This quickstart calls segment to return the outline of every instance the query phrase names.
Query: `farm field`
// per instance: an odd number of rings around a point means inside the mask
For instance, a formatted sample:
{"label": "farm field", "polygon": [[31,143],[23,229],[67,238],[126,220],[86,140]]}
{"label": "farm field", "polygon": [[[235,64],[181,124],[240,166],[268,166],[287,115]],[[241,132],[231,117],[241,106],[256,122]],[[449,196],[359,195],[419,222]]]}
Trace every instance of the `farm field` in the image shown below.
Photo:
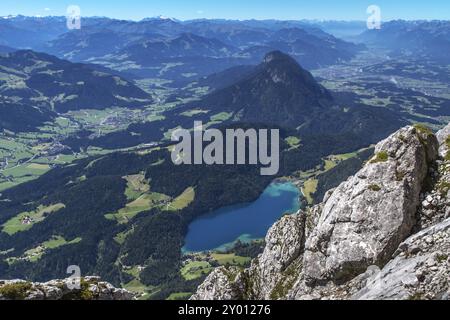
{"label": "farm field", "polygon": [[35,132],[14,132],[8,131],[0,132],[0,193],[19,184],[36,179],[56,166],[69,164],[78,159],[109,153],[118,150],[106,150],[96,147],[90,147],[85,150],[70,150],[61,144],[63,140],[81,130],[90,131],[99,136],[125,129],[130,123],[142,121],[154,121],[164,119],[160,113],[174,106],[174,104],[163,104],[159,105],[153,105],[143,109],[111,108],[103,110],[83,110],[71,111],[58,117],[52,122],[47,122]]}
{"label": "farm field", "polygon": [[36,210],[29,212],[24,212],[9,220],[2,225],[2,232],[12,235],[18,232],[24,231],[30,229],[33,225],[41,222],[45,220],[48,215],[53,214],[65,207],[65,205],[61,203],[47,206],[39,206]]}
{"label": "farm field", "polygon": [[11,265],[20,261],[36,262],[40,260],[44,254],[48,253],[48,251],[64,246],[69,245],[76,244],[82,241],[82,238],[78,237],[70,241],[68,241],[64,238],[60,236],[54,236],[48,240],[33,248],[26,250],[22,256],[18,257],[11,257],[6,259],[7,263]]}

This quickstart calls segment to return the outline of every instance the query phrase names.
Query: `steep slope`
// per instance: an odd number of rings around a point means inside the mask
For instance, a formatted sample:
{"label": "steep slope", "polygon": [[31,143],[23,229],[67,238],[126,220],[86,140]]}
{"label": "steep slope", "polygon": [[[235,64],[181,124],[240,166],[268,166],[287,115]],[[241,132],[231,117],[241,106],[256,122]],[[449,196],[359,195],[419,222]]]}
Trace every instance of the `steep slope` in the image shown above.
{"label": "steep slope", "polygon": [[8,46],[0,45],[0,53],[9,53],[14,51],[17,50]]}
{"label": "steep slope", "polygon": [[423,135],[411,126],[401,130],[386,140],[379,143],[375,149],[375,157],[353,177],[336,188],[324,204],[318,223],[305,243],[304,261],[309,261],[304,265],[303,272],[306,281],[312,284],[319,283],[333,279],[335,281],[345,281],[364,271],[370,265],[382,265],[386,263],[402,240],[408,236],[416,222],[416,211],[420,202],[419,196],[430,165],[437,157],[436,137]]}
{"label": "steep slope", "polygon": [[112,53],[122,49],[131,43],[145,39],[150,40],[150,39],[157,40],[163,36],[156,34],[135,34],[118,32],[93,26],[94,27],[83,27],[82,29],[64,33],[57,38],[47,43],[42,49],[44,51],[59,57],[73,61],[85,61]]}
{"label": "steep slope", "polygon": [[[236,65],[245,64],[246,59],[237,55],[239,49],[231,45],[226,44],[214,38],[207,38],[185,31],[172,36],[167,36],[146,34],[132,41],[128,38],[137,36],[129,34],[122,34],[128,44],[118,50],[111,50],[103,57],[88,60],[108,67],[131,73],[137,76],[169,79],[176,82],[172,86],[182,86],[177,83],[185,84],[204,76],[223,70]],[[88,46],[84,51],[91,50]]]}
{"label": "steep slope", "polygon": [[5,129],[11,131],[16,132],[20,132],[33,131],[44,123],[53,119],[56,114],[54,112],[50,111],[45,108],[41,108],[33,107],[29,105],[25,105],[16,103],[2,102],[0,100],[0,131]]}
{"label": "steep slope", "polygon": [[142,106],[151,102],[151,96],[121,77],[98,71],[86,65],[71,63],[46,54],[25,50],[11,53],[0,57],[0,93],[6,101],[17,102],[43,107],[59,112],[81,109],[102,109],[114,106],[135,107]]}
{"label": "steep slope", "polygon": [[308,69],[312,69],[337,63],[351,59],[355,54],[364,49],[364,45],[358,45],[338,39],[326,33],[319,29],[309,29],[289,28],[279,30],[272,34],[268,40],[255,46],[250,46],[244,50],[245,54],[249,54],[254,59],[260,60],[268,51],[279,50],[285,52],[296,59],[304,67]]}
{"label": "steep slope", "polygon": [[53,17],[43,18],[19,16],[10,16],[5,18],[0,18],[0,43],[9,46],[17,48],[36,48],[42,44],[63,33],[67,30],[65,17]]}
{"label": "steep slope", "polygon": [[175,38],[162,41],[149,40],[140,42],[124,49],[122,54],[126,54],[128,58],[140,64],[148,63],[148,60],[155,60],[157,61],[183,57],[196,57],[196,56],[221,58],[230,56],[238,51],[237,49],[229,45],[224,44],[218,40],[201,37],[190,33],[183,33]]}
{"label": "steep slope", "polygon": [[231,86],[213,93],[198,102],[193,103],[198,107],[223,112],[231,112],[237,120],[248,122],[257,122],[295,127],[303,122],[315,112],[323,111],[332,106],[333,100],[330,93],[316,82],[312,75],[307,71],[301,68],[293,58],[279,51],[275,51],[266,55],[263,63],[256,67],[251,75]]}
{"label": "steep slope", "polygon": [[213,91],[226,88],[246,78],[252,74],[254,70],[254,65],[243,65],[230,68],[223,71],[212,74],[197,80],[197,85],[203,87],[209,87],[210,90]]}
{"label": "steep slope", "polygon": [[[449,214],[450,206],[448,164],[448,138],[443,131],[438,134],[439,142],[432,133],[421,126],[403,128],[376,146],[375,156],[355,175],[327,194],[322,203],[296,215],[284,217],[272,227],[267,236],[265,252],[254,260],[251,267],[244,271],[223,268],[215,270],[199,288],[193,299],[401,299],[442,299],[450,295],[448,250],[450,246],[450,231]],[[424,208],[429,210],[425,218]],[[438,157],[438,147],[442,147]],[[435,171],[436,164],[440,170]]]}

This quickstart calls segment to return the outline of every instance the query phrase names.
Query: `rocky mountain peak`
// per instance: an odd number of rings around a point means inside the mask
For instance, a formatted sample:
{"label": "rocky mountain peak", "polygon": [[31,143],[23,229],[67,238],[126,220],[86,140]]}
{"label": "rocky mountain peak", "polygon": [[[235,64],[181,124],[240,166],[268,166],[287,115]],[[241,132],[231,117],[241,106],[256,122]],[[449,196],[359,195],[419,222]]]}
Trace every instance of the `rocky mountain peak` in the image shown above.
{"label": "rocky mountain peak", "polygon": [[264,58],[263,62],[267,64],[274,62],[287,62],[292,63],[298,65],[296,61],[293,58],[286,54],[278,50],[267,53],[266,56]]}
{"label": "rocky mountain peak", "polygon": [[103,282],[99,277],[87,277],[80,279],[79,286],[72,279],[52,280],[44,283],[30,282],[19,280],[0,280],[0,301],[3,300],[130,300],[134,299],[134,294],[124,289],[119,289],[107,282]]}
{"label": "rocky mountain peak", "polygon": [[210,109],[213,105],[216,110],[230,112],[238,115],[241,121],[273,124],[291,127],[297,127],[318,112],[330,109],[334,102],[330,92],[318,83],[314,78],[311,73],[302,68],[293,58],[279,51],[275,51],[268,54],[260,65],[259,65],[243,79],[228,87],[216,91],[195,103],[195,107],[204,106]]}
{"label": "rocky mountain peak", "polygon": [[317,83],[311,73],[302,68],[296,60],[290,56],[280,51],[274,51],[267,54],[264,59],[262,64],[260,66],[261,69],[267,71],[270,75],[274,83],[283,83],[287,85],[295,85],[297,90],[301,89],[303,91],[308,88],[310,90],[319,92],[323,94],[327,91]]}
{"label": "rocky mountain peak", "polygon": [[327,193],[322,203],[291,216],[285,216],[271,228],[266,237],[266,247],[263,253],[253,261],[251,267],[243,271],[222,268],[214,271],[198,289],[192,299],[219,299],[221,292],[217,289],[213,294],[210,289],[215,287],[214,279],[222,279],[221,287],[228,287],[227,297],[240,299],[400,299],[426,298],[431,299],[448,299],[450,292],[448,273],[450,269],[450,177],[450,160],[438,154],[438,148],[447,148],[447,127],[436,136],[425,127],[418,125],[403,128],[376,145],[374,157],[368,161],[358,173]]}

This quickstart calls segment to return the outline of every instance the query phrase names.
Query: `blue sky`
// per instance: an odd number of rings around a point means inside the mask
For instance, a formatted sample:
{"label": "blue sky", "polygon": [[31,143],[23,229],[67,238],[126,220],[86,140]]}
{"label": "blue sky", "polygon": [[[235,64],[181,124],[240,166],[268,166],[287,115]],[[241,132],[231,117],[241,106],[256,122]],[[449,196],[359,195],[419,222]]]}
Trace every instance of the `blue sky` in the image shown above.
{"label": "blue sky", "polygon": [[123,19],[139,20],[143,18],[161,15],[180,19],[215,18],[240,19],[292,19],[297,20],[306,19],[341,20],[367,20],[366,8],[373,4],[378,5],[381,9],[383,20],[402,19],[450,19],[450,0],[444,0],[340,0],[200,0],[65,0],[0,0],[0,15],[18,14],[29,15],[65,15],[67,5],[77,5],[81,8],[82,16],[105,16]]}

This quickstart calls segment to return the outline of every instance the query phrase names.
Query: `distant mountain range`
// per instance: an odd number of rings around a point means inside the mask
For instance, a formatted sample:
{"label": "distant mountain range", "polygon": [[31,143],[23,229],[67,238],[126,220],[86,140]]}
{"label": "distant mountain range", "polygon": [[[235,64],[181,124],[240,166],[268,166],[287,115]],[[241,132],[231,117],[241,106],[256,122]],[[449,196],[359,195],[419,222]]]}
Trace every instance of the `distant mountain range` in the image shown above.
{"label": "distant mountain range", "polygon": [[[296,58],[302,65],[309,69],[349,59],[364,47],[337,39],[319,30],[307,31],[296,28],[276,31],[264,30],[226,30],[204,33],[200,36],[193,33],[184,33],[173,38],[165,39],[144,39],[123,48],[114,54],[91,60],[97,63],[103,64],[111,68],[118,67],[122,70],[142,76],[149,76],[154,77],[159,75],[177,80],[198,78],[215,72],[219,72],[229,67],[245,64],[257,64],[269,51],[281,50]],[[163,68],[169,64],[171,68]]]}
{"label": "distant mountain range", "polygon": [[152,97],[129,81],[124,79],[119,76],[110,74],[88,65],[77,63],[73,63],[42,53],[38,53],[28,50],[23,50],[0,56],[0,93],[1,99],[0,104],[2,116],[0,123],[0,128],[19,129],[30,129],[50,119],[55,112],[62,113],[72,110],[87,109],[102,109],[116,106],[139,107],[152,103]]}
{"label": "distant mountain range", "polygon": [[[83,19],[82,30],[67,30],[64,17],[52,17],[38,18],[18,16],[0,20],[0,45],[16,48],[28,48],[49,53],[76,62],[87,62],[101,64],[115,70],[128,73],[133,77],[162,78],[174,81],[175,86],[239,65],[257,64],[270,51],[279,50],[287,53],[296,59],[306,70],[330,65],[350,59],[357,53],[365,49],[364,44],[386,48],[394,54],[416,55],[430,58],[443,63],[448,63],[446,52],[449,48],[450,23],[446,21],[392,21],[383,24],[381,30],[368,30],[364,22],[326,21],[288,21],[266,20],[261,21],[211,20],[200,20],[182,21],[161,17],[151,18],[136,22],[93,17]],[[336,38],[335,35],[358,41],[359,45]]]}
{"label": "distant mountain range", "polygon": [[7,46],[1,45],[0,45],[0,53],[9,53],[15,51],[17,50],[15,49]]}
{"label": "distant mountain range", "polygon": [[76,62],[93,62],[121,71],[125,71],[137,77],[162,77],[175,81],[191,80],[238,65],[247,64],[256,64],[270,51],[281,50],[291,55],[307,69],[328,65],[351,58],[365,47],[338,39],[320,29],[316,23],[289,21],[283,22],[269,21],[197,20],[185,21],[163,18],[144,19],[138,22],[117,20],[105,18],[84,18],[81,30],[67,30],[64,17],[35,18],[19,16],[0,20],[0,44],[18,48],[26,48],[49,53]]}
{"label": "distant mountain range", "polygon": [[[0,20],[0,45],[16,48],[27,48],[49,53],[76,62],[87,62],[101,64],[109,68],[128,73],[133,77],[162,78],[174,81],[174,85],[194,80],[239,65],[257,64],[270,51],[279,50],[287,53],[296,59],[306,70],[330,65],[350,59],[365,48],[364,44],[386,48],[394,54],[403,54],[427,57],[445,63],[449,62],[446,53],[450,47],[450,21],[392,21],[383,24],[381,30],[367,30],[363,22],[327,21],[287,21],[265,20],[261,21],[211,20],[200,20],[182,21],[161,17],[146,19],[136,22],[94,17],[84,18],[81,30],[67,30],[64,17],[52,17],[38,18],[18,16]],[[339,39],[327,32],[354,39],[361,44],[356,44]]]}

